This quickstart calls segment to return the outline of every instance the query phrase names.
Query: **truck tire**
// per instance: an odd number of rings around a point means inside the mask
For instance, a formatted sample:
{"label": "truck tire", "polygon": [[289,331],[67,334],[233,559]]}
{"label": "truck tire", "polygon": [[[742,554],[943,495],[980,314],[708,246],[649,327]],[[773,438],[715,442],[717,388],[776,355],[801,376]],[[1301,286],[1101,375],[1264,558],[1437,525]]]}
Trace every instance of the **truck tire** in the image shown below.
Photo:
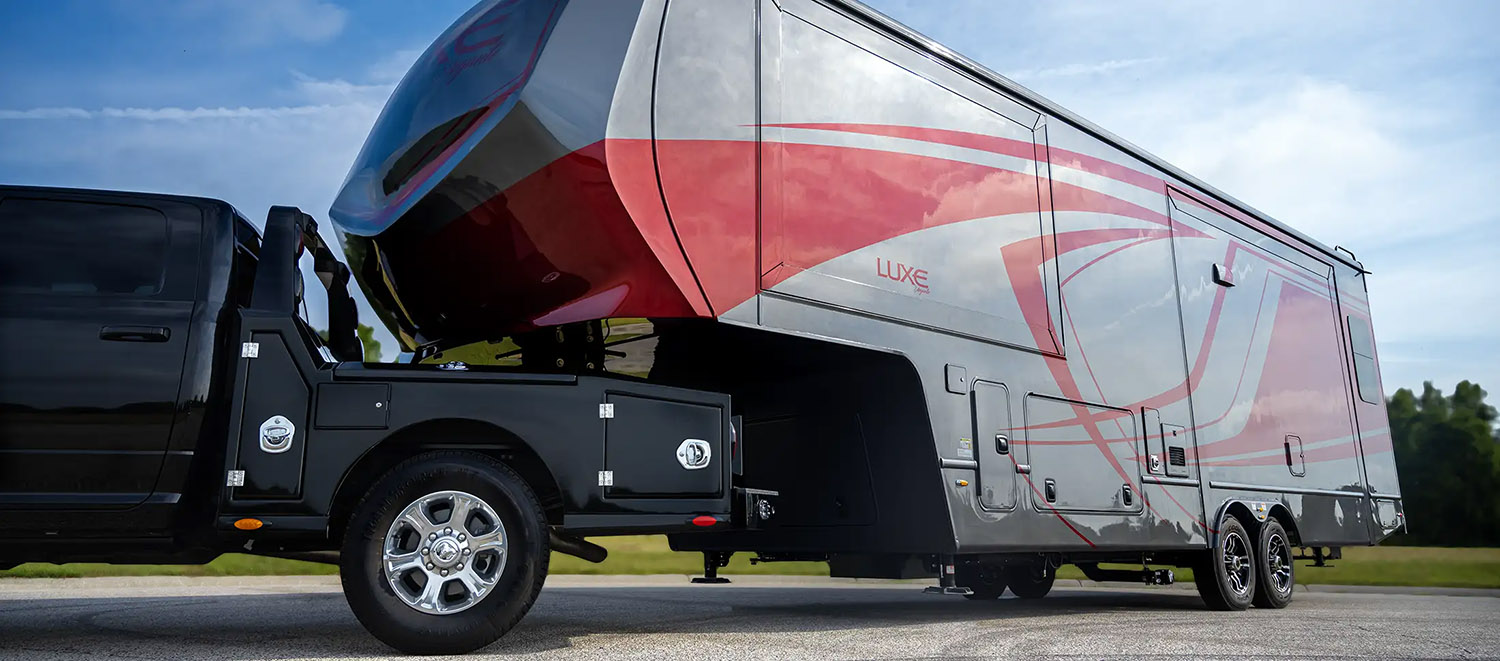
{"label": "truck tire", "polygon": [[1273,518],[1269,518],[1261,527],[1257,547],[1257,587],[1253,601],[1254,606],[1262,608],[1285,608],[1292,599],[1295,579],[1291,547],[1283,526]]}
{"label": "truck tire", "polygon": [[1049,566],[1043,567],[1039,573],[1037,566],[1010,566],[1005,573],[1006,583],[1013,594],[1022,599],[1038,599],[1047,595],[1052,587],[1055,580],[1055,569]]}
{"label": "truck tire", "polygon": [[993,565],[979,564],[961,565],[957,568],[956,581],[958,585],[968,588],[973,592],[964,597],[971,600],[992,600],[1000,598],[1004,593],[1007,587],[1004,573],[1000,567]]}
{"label": "truck tire", "polygon": [[1194,568],[1195,583],[1207,606],[1213,610],[1245,610],[1251,604],[1256,588],[1256,578],[1254,546],[1248,533],[1238,519],[1231,516],[1225,518],[1218,533],[1218,539],[1213,549],[1204,554],[1204,560]]}
{"label": "truck tire", "polygon": [[460,654],[479,649],[499,639],[525,615],[541,590],[548,570],[550,549],[545,516],[535,495],[525,481],[509,467],[483,455],[465,452],[437,452],[414,457],[396,466],[373,484],[355,509],[347,527],[341,553],[341,577],[346,599],[357,618],[377,639],[403,652],[417,654]]}

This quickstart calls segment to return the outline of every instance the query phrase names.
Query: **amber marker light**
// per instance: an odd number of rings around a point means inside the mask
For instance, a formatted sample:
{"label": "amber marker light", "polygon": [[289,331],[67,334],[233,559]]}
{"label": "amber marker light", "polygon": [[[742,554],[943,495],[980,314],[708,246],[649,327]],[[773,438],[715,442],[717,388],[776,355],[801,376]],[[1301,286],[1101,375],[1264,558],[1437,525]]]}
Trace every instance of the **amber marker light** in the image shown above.
{"label": "amber marker light", "polygon": [[261,520],[253,518],[244,518],[234,522],[234,527],[241,530],[250,531],[260,529],[264,524]]}

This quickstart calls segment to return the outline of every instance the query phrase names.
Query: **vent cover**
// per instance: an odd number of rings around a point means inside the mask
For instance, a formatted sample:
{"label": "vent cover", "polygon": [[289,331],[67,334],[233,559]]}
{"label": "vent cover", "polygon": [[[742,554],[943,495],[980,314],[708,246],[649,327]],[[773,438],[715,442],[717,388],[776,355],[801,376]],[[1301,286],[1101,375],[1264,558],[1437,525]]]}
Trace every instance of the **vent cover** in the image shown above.
{"label": "vent cover", "polygon": [[1170,446],[1168,449],[1170,466],[1186,466],[1185,448],[1178,446]]}

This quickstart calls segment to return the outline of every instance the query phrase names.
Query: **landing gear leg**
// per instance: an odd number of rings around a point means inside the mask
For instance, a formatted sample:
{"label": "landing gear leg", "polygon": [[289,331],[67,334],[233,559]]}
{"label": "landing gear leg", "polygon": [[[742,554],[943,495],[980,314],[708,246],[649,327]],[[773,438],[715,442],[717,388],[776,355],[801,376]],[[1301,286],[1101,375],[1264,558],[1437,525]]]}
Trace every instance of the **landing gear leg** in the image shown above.
{"label": "landing gear leg", "polygon": [[704,560],[704,576],[691,578],[691,582],[697,584],[726,584],[731,583],[730,579],[718,576],[718,569],[727,566],[734,552],[703,552]]}
{"label": "landing gear leg", "polygon": [[925,588],[923,593],[968,596],[975,593],[969,587],[957,585],[957,562],[955,556],[945,555],[938,558],[939,585]]}

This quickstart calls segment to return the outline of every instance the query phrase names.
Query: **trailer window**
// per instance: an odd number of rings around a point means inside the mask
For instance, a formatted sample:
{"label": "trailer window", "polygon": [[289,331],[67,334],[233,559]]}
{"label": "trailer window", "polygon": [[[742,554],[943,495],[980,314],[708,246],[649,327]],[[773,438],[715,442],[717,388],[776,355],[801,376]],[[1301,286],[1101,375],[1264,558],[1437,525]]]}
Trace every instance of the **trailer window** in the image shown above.
{"label": "trailer window", "polygon": [[160,211],[146,207],[41,199],[11,198],[0,201],[0,289],[58,294],[153,295],[160,291],[165,268],[168,238],[167,219]]}
{"label": "trailer window", "polygon": [[1382,400],[1382,394],[1380,389],[1377,366],[1374,356],[1373,337],[1368,323],[1361,319],[1348,315],[1347,320],[1350,337],[1357,386],[1361,400],[1370,404],[1379,404]]}

